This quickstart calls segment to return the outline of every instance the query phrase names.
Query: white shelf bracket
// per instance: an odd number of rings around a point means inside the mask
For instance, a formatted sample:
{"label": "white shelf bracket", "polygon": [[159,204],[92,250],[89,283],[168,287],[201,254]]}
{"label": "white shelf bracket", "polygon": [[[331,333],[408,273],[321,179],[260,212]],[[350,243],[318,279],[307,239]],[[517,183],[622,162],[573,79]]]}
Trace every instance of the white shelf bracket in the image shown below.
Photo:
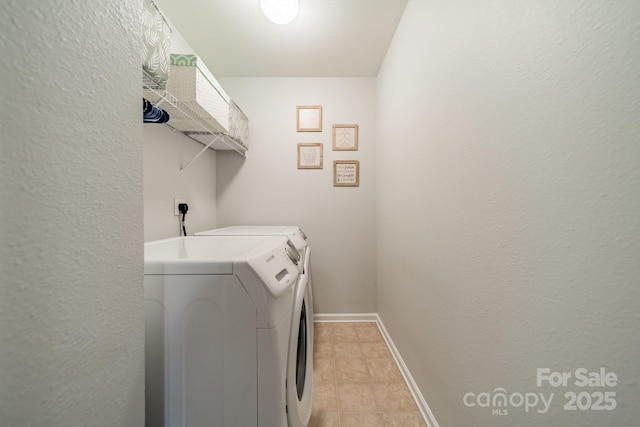
{"label": "white shelf bracket", "polygon": [[201,150],[198,154],[194,155],[196,156],[190,160],[185,166],[181,167],[180,172],[181,176],[185,170],[197,159],[209,148],[219,139],[221,138],[220,135],[215,135],[215,138],[211,140],[211,142],[203,148]]}

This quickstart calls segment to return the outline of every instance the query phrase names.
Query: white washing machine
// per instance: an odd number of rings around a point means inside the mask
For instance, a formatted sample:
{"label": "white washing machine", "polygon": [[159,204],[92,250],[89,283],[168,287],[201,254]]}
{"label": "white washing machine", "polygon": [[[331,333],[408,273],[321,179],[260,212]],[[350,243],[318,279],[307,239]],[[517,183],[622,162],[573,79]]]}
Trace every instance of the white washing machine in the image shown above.
{"label": "white washing machine", "polygon": [[312,354],[306,350],[311,346],[309,330],[298,326],[306,323],[305,281],[301,282],[295,256],[285,236],[251,236],[239,237],[211,236],[193,237],[175,238],[146,243],[144,279],[146,324],[145,343],[146,369],[146,425],[156,427],[210,426],[219,427],[253,426],[264,427],[302,427],[307,425],[311,412]]}
{"label": "white washing machine", "polygon": [[[235,237],[258,236],[285,236],[288,240],[288,244],[300,254],[302,259],[298,266],[300,274],[296,288],[296,295],[301,295],[305,302],[306,316],[301,319],[293,319],[292,327],[297,327],[300,331],[304,328],[309,337],[309,343],[307,349],[312,363],[313,357],[314,312],[311,273],[311,251],[307,241],[307,237],[300,227],[296,226],[231,226],[223,228],[214,229],[195,233],[196,236],[231,236]],[[301,402],[305,401],[312,402],[313,386],[312,379],[309,379],[311,387],[305,391],[299,391],[300,383],[296,388],[296,396],[293,395],[293,388],[289,387],[288,391],[290,400],[296,399]],[[291,413],[290,426],[298,426],[304,420],[308,420],[310,416],[310,408],[303,413]],[[291,358],[300,350],[297,349],[295,353],[290,353]],[[311,364],[311,373],[314,368]],[[306,392],[310,396],[305,396]]]}
{"label": "white washing machine", "polygon": [[227,227],[209,230],[195,233],[196,236],[216,235],[221,236],[258,236],[281,235],[286,236],[302,257],[303,261],[299,266],[302,274],[306,274],[309,280],[308,293],[309,306],[308,311],[312,323],[313,321],[314,308],[313,305],[313,295],[311,283],[310,263],[311,251],[308,245],[307,237],[300,227],[296,226],[231,226]]}
{"label": "white washing machine", "polygon": [[311,254],[311,250],[308,244],[307,237],[301,228],[297,226],[230,226],[227,227],[209,230],[195,233],[194,235],[199,236],[215,235],[224,236],[258,236],[281,235],[286,236],[292,244],[301,255],[303,261],[300,265],[300,271],[308,276],[309,281],[308,292],[308,298],[310,303],[309,312],[311,315],[311,321],[313,321],[313,295],[311,283],[310,260]]}
{"label": "white washing machine", "polygon": [[204,231],[195,233],[196,236],[207,235],[221,235],[244,236],[277,235],[282,235],[288,238],[300,253],[304,253],[304,252],[308,246],[307,241],[307,237],[300,227],[296,226],[250,226],[245,225],[241,226],[232,226]]}

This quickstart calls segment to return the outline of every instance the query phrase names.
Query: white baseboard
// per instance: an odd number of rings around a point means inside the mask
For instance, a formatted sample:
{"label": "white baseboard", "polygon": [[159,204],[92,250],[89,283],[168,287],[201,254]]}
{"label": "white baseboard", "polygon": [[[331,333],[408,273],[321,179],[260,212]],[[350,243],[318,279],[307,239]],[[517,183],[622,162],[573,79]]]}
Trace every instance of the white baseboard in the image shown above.
{"label": "white baseboard", "polygon": [[404,362],[398,350],[390,336],[378,314],[376,312],[377,323],[386,342],[391,351],[393,356],[396,361],[408,387],[413,396],[424,419],[428,427],[439,427],[439,425],[413,378],[408,368]]}
{"label": "white baseboard", "polygon": [[314,314],[314,322],[376,322],[398,366],[409,389],[428,427],[440,427],[413,378],[408,368],[404,362],[398,350],[385,327],[381,319],[377,313],[349,313],[345,314]]}
{"label": "white baseboard", "polygon": [[349,313],[343,314],[314,314],[314,321],[317,322],[378,322],[379,318],[377,313]]}

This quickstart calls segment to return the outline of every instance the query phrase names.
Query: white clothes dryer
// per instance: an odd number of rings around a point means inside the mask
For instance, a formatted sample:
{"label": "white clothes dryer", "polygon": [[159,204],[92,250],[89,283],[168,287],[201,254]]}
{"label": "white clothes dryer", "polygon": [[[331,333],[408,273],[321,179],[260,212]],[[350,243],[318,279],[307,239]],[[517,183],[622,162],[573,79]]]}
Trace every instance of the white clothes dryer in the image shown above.
{"label": "white clothes dryer", "polygon": [[[312,388],[312,354],[308,352],[310,335],[292,320],[307,317],[305,297],[298,290],[300,272],[295,263],[295,257],[284,236],[248,236],[242,237],[204,236],[172,238],[145,244],[144,288],[145,292],[146,425],[155,427],[202,426],[226,427],[245,426],[269,427],[306,426],[309,420],[305,415],[308,404],[310,416],[310,396],[306,392]],[[306,398],[290,400],[291,389]],[[296,379],[290,387],[289,377]]]}
{"label": "white clothes dryer", "polygon": [[[305,316],[292,318],[292,328],[298,328],[298,336],[308,335],[306,351],[311,361],[309,372],[313,371],[314,313],[311,277],[311,251],[307,241],[307,237],[300,227],[296,226],[231,226],[195,233],[196,236],[233,236],[237,237],[254,236],[285,236],[288,240],[288,244],[301,255],[302,259],[298,266],[300,273],[296,287],[296,305],[300,299],[304,302]],[[290,372],[287,378],[287,383],[290,426],[295,427],[306,424],[310,418],[313,390],[313,378],[306,379],[302,371],[303,367],[296,362],[297,372]],[[300,353],[303,349],[305,339],[301,341],[297,348],[291,348],[289,354],[290,359],[300,360]]]}

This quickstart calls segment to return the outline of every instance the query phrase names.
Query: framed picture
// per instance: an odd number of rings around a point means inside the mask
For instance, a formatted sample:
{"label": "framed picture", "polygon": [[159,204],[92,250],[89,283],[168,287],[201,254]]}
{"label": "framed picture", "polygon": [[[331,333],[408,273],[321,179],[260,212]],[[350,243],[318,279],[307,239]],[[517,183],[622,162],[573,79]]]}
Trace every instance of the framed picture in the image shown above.
{"label": "framed picture", "polygon": [[359,187],[359,161],[355,160],[336,160],[333,165],[333,183],[334,187]]}
{"label": "framed picture", "polygon": [[297,148],[297,169],[323,169],[323,143],[298,143]]}
{"label": "framed picture", "polygon": [[332,129],[333,137],[333,151],[358,151],[358,124],[335,124]]}
{"label": "framed picture", "polygon": [[310,106],[297,106],[297,132],[322,132],[322,106],[316,105]]}

